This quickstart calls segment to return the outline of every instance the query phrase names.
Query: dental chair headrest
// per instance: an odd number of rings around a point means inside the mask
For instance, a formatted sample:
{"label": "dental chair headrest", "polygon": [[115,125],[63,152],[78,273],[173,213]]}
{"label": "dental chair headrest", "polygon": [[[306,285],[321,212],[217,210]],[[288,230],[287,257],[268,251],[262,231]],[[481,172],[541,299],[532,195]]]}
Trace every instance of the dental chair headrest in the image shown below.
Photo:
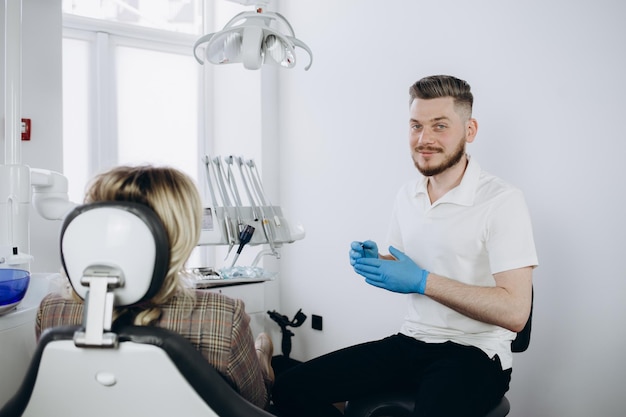
{"label": "dental chair headrest", "polygon": [[108,201],[82,205],[77,207],[66,217],[62,226],[60,242],[62,264],[74,290],[83,299],[87,297],[88,288],[80,283],[87,270],[91,274],[116,269],[122,272],[123,286],[115,290],[114,306],[128,306],[148,300],[156,294],[161,287],[169,266],[169,242],[163,225],[154,211],[145,205],[129,202]]}

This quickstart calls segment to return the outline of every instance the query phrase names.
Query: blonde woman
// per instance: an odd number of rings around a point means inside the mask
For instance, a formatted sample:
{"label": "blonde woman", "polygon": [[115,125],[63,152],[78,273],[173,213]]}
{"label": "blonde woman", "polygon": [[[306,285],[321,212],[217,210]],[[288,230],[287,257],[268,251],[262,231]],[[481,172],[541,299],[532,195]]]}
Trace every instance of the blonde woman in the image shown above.
{"label": "blonde woman", "polygon": [[[148,303],[115,312],[115,320],[129,320],[135,325],[163,327],[181,334],[233,385],[244,398],[261,408],[267,408],[269,401],[269,393],[274,377],[270,362],[273,351],[271,340],[263,333],[254,341],[249,324],[249,316],[245,313],[243,302],[207,291],[195,290],[185,277],[184,271],[185,263],[199,240],[202,211],[201,199],[194,183],[187,175],[178,170],[168,167],[142,166],[119,166],[98,175],[90,182],[84,203],[108,201],[126,201],[144,204],[156,212],[166,229],[170,244],[170,265],[162,287]],[[81,324],[83,319],[83,302],[72,294],[49,293],[41,302],[36,319],[36,334],[38,338],[45,329],[56,326]]]}

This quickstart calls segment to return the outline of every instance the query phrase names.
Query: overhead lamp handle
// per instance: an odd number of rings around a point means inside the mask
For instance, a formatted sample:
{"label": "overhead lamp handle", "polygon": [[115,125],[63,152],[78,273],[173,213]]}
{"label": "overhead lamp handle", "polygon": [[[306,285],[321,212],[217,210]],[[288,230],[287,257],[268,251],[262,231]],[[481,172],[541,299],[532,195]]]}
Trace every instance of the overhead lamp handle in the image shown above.
{"label": "overhead lamp handle", "polygon": [[196,60],[200,65],[204,65],[204,61],[198,56],[197,51],[198,47],[202,44],[210,41],[211,39],[215,34],[216,33],[211,33],[203,36],[196,41],[193,47],[193,53]]}
{"label": "overhead lamp handle", "polygon": [[305,68],[305,70],[309,70],[312,64],[313,60],[313,55],[311,50],[305,43],[298,39],[294,37],[289,37],[289,38],[293,43],[294,45],[299,47],[303,49],[308,52],[309,56],[309,63]]}
{"label": "overhead lamp handle", "polygon": [[242,61],[245,68],[248,69],[255,70],[260,68],[263,62],[263,56],[261,52],[261,47],[264,36],[263,28],[258,26],[248,26],[243,28],[242,53]]}

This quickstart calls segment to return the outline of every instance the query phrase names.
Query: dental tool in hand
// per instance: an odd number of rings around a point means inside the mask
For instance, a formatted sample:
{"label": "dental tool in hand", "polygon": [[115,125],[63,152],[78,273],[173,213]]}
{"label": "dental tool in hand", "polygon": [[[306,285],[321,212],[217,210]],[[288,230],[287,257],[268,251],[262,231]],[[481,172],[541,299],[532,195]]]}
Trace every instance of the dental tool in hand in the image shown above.
{"label": "dental tool in hand", "polygon": [[249,243],[255,230],[254,226],[247,225],[240,233],[239,238],[240,243],[235,255],[232,263],[231,268],[234,267],[237,260],[244,246]]}

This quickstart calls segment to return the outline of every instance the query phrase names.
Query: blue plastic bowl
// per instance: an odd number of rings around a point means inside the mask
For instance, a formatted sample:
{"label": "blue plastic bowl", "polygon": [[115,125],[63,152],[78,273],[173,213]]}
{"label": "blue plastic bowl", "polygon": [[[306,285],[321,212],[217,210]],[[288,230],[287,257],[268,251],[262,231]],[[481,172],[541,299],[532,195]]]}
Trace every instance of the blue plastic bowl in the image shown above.
{"label": "blue plastic bowl", "polygon": [[30,274],[27,270],[13,269],[0,269],[0,313],[17,305],[24,297],[28,288],[30,278]]}

